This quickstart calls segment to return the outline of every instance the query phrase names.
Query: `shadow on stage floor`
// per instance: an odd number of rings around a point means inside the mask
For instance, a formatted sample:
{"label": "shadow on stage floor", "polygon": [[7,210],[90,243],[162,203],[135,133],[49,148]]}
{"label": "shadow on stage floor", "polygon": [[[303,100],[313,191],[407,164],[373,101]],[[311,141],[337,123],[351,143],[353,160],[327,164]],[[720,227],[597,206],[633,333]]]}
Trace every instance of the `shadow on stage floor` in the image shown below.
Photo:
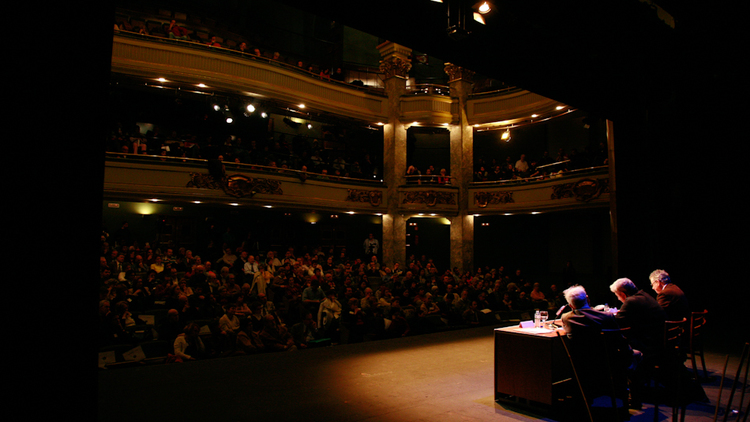
{"label": "shadow on stage floor", "polygon": [[[98,375],[98,419],[102,421],[182,421],[199,420],[226,421],[395,421],[554,420],[494,402],[494,344],[493,327],[482,327],[388,340],[321,348],[308,350],[111,370],[99,370]],[[713,416],[713,403],[688,407],[688,421],[710,421]],[[720,377],[724,356],[707,354],[712,375]],[[631,411],[631,421],[653,420],[653,407],[647,406],[640,412]],[[704,386],[710,398],[715,399],[717,389]],[[670,409],[663,408],[660,420],[664,420]]]}

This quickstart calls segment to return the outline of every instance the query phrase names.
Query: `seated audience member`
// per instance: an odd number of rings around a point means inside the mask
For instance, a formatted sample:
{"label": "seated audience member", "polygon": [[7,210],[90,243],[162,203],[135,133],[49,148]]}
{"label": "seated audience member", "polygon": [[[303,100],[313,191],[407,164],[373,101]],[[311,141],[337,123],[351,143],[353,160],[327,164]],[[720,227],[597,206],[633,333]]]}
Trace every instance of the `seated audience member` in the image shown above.
{"label": "seated audience member", "polygon": [[263,320],[264,326],[259,336],[266,349],[270,351],[292,351],[297,350],[291,333],[283,326],[277,324],[275,318],[271,315],[266,315]]}
{"label": "seated audience member", "polygon": [[163,272],[165,267],[160,256],[156,256],[154,260],[154,263],[151,264],[150,269],[155,271],[157,274]]}
{"label": "seated audience member", "polygon": [[167,313],[167,317],[160,324],[157,329],[158,339],[168,342],[173,345],[176,338],[181,332],[186,323],[184,321],[180,321],[180,313],[175,309],[170,309]]}
{"label": "seated audience member", "polygon": [[447,169],[441,169],[439,174],[437,178],[437,183],[440,184],[451,184],[451,180],[449,175],[447,175],[446,170]]}
{"label": "seated audience member", "polygon": [[545,295],[541,290],[540,287],[540,282],[539,284],[538,282],[533,284],[533,288],[531,292],[530,293],[530,297],[532,301],[537,302],[544,301],[546,300]]}
{"label": "seated audience member", "polygon": [[247,354],[252,354],[261,352],[265,350],[264,344],[257,333],[253,331],[253,323],[252,319],[248,318],[242,321],[240,325],[240,329],[236,336],[237,349]]}
{"label": "seated audience member", "polygon": [[210,331],[210,336],[203,339],[206,351],[205,356],[207,358],[226,357],[232,355],[236,350],[236,341],[235,336],[230,335],[221,329],[218,320],[214,319],[207,323]]}
{"label": "seated audience member", "polygon": [[260,264],[258,271],[254,274],[252,284],[250,290],[253,293],[257,295],[260,294],[266,294],[268,286],[272,283],[273,278],[273,274],[268,268],[267,264]]}
{"label": "seated audience member", "polygon": [[130,336],[125,330],[121,324],[119,319],[115,313],[111,311],[110,301],[106,300],[101,300],[99,303],[99,346],[101,347],[116,344],[122,344],[130,341]]}
{"label": "seated audience member", "polygon": [[657,301],[665,312],[667,321],[680,321],[684,318],[690,320],[690,310],[687,299],[681,289],[672,283],[669,275],[666,271],[658,269],[652,272],[649,277],[653,289],[657,294]]}
{"label": "seated audience member", "polygon": [[522,292],[518,293],[518,298],[514,301],[517,310],[528,310],[532,309],[533,305],[531,301],[531,300],[528,299],[527,294],[525,291],[520,291]]}
{"label": "seated audience member", "polygon": [[168,28],[168,34],[170,39],[174,39],[189,40],[188,33],[187,29],[181,27],[177,24],[175,20],[171,20],[170,24]]}
{"label": "seated audience member", "polygon": [[656,300],[642,290],[639,290],[631,280],[626,278],[619,278],[609,288],[623,304],[616,315],[617,322],[621,328],[630,328],[627,337],[629,342],[633,349],[640,351],[646,360],[651,355],[660,353],[663,348],[663,343],[665,316],[664,311]]}
{"label": "seated audience member", "polygon": [[480,318],[479,313],[478,304],[476,300],[473,301],[471,301],[471,305],[463,313],[463,320],[465,324],[472,325],[480,325]]}
{"label": "seated audience member", "polygon": [[318,326],[322,328],[327,336],[331,336],[333,331],[337,330],[340,317],[343,310],[341,303],[336,299],[336,293],[333,289],[329,289],[326,295],[326,299],[320,304],[317,318]]}
{"label": "seated audience member", "polygon": [[184,328],[183,333],[179,334],[175,340],[174,345],[174,353],[176,357],[180,358],[184,361],[189,360],[195,360],[203,357],[205,353],[205,346],[199,336],[200,328],[197,323],[191,322]]}
{"label": "seated audience member", "polygon": [[236,304],[231,304],[226,307],[226,311],[224,315],[219,319],[219,327],[221,331],[227,334],[231,337],[235,337],[240,328],[240,322],[239,318],[235,314],[236,308]]}
{"label": "seated audience member", "polygon": [[120,325],[125,329],[132,327],[136,325],[141,325],[145,322],[136,317],[135,318],[129,310],[128,302],[125,300],[116,303],[116,316],[119,321]]}
{"label": "seated audience member", "polygon": [[258,334],[263,328],[264,318],[262,311],[264,306],[258,301],[254,301],[250,306],[251,314],[246,318],[252,322],[252,330]]}
{"label": "seated audience member", "polygon": [[310,342],[317,339],[320,334],[317,323],[315,321],[311,313],[306,312],[302,321],[292,326],[291,331],[295,344],[298,349],[304,349],[310,347],[316,343],[310,343]]}
{"label": "seated audience member", "polygon": [[320,286],[320,282],[316,279],[314,277],[311,281],[309,286],[303,290],[301,299],[304,306],[312,313],[313,311],[318,312],[320,305],[326,298],[326,294]]}

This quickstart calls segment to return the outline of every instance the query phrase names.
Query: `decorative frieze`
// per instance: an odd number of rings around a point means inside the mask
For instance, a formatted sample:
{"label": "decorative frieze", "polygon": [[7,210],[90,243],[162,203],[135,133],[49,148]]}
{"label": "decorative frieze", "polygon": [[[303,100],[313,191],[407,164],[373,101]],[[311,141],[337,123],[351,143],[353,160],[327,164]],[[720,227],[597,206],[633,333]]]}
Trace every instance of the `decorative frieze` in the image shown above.
{"label": "decorative frieze", "polygon": [[553,192],[551,195],[551,199],[573,198],[579,201],[588,202],[599,197],[604,193],[609,193],[609,182],[608,178],[599,179],[595,180],[586,178],[573,183],[569,183],[552,186]]}
{"label": "decorative frieze", "polygon": [[490,205],[494,205],[511,203],[515,202],[513,198],[513,192],[504,191],[496,192],[491,192],[482,191],[478,192],[475,192],[474,199],[475,197],[475,202],[480,208],[484,208]]}
{"label": "decorative frieze", "polygon": [[217,189],[222,189],[222,185],[221,181],[216,181],[210,174],[206,173],[197,173],[189,172],[191,180],[187,183],[186,187],[190,188]]}
{"label": "decorative frieze", "polygon": [[381,205],[382,201],[382,191],[371,191],[355,189],[348,189],[348,194],[346,200],[348,202],[369,202],[373,206],[377,206]]}
{"label": "decorative frieze", "polygon": [[402,204],[424,204],[430,207],[437,205],[456,205],[456,193],[452,192],[442,192],[430,190],[428,191],[410,191],[405,193]]}
{"label": "decorative frieze", "polygon": [[266,194],[279,195],[283,194],[280,181],[270,179],[254,178],[238,174],[227,176],[222,182],[217,182],[210,174],[204,173],[194,173],[190,173],[191,180],[188,182],[187,187],[193,187],[211,189],[222,189],[227,194],[238,198],[247,197],[251,197],[258,193]]}

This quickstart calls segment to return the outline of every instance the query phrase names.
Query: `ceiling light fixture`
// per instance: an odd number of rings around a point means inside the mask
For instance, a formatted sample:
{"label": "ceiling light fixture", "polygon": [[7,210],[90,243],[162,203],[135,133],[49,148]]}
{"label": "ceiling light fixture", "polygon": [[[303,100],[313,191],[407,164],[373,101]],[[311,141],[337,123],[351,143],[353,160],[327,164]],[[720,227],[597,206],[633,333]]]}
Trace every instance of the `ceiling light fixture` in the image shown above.
{"label": "ceiling light fixture", "polygon": [[506,131],[502,133],[501,138],[502,141],[509,142],[511,139],[511,135],[509,129],[506,129]]}

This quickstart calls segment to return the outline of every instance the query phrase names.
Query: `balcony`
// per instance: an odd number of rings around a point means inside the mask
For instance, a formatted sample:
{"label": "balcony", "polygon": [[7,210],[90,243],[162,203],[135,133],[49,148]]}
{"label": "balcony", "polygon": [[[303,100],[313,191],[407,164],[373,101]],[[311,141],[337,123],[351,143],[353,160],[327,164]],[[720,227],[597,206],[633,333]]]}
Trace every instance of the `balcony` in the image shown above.
{"label": "balcony", "polygon": [[213,178],[208,170],[209,164],[206,160],[126,154],[108,154],[105,164],[104,187],[104,199],[142,201],[156,199],[162,201],[249,205],[359,212],[372,214],[386,212],[388,202],[382,182],[340,177],[326,179],[320,175],[294,170],[224,162],[227,179],[225,184]]}
{"label": "balcony", "polygon": [[[146,79],[164,78],[170,82],[162,82],[167,87],[171,82],[176,87],[203,84],[208,88],[199,88],[210,95],[217,91],[245,97],[273,99],[282,103],[295,104],[303,103],[316,112],[330,113],[371,123],[388,121],[387,98],[382,89],[363,87],[322,79],[302,69],[266,58],[241,53],[233,50],[189,42],[122,32],[114,35],[111,72]],[[533,114],[548,117],[558,114],[559,103],[528,91],[514,88],[472,95],[467,103],[467,116],[469,124],[476,125],[497,122],[513,122]],[[449,87],[434,85],[416,85],[401,101],[403,123],[417,122],[427,125],[443,125],[458,122],[458,103],[448,95]]]}
{"label": "balcony", "polygon": [[532,180],[526,179],[498,182],[476,182],[471,184],[469,188],[469,213],[482,214],[524,213],[602,207],[608,207],[610,196],[608,167],[594,167],[569,172],[563,175],[543,180]]}
{"label": "balcony", "polygon": [[[376,214],[387,213],[388,200],[398,200],[398,211],[405,214],[417,214],[458,215],[461,197],[458,187],[438,184],[419,184],[398,186],[398,198],[388,198],[386,185],[382,182],[351,178],[326,176],[294,170],[224,162],[227,183],[222,183],[211,176],[208,161],[195,159],[109,153],[105,162],[104,200],[121,200],[146,201],[155,199],[177,203],[195,202],[208,203],[324,210]],[[521,213],[609,206],[609,180],[606,168],[592,168],[545,180],[533,180],[472,183],[469,188],[468,213],[481,214]]]}

